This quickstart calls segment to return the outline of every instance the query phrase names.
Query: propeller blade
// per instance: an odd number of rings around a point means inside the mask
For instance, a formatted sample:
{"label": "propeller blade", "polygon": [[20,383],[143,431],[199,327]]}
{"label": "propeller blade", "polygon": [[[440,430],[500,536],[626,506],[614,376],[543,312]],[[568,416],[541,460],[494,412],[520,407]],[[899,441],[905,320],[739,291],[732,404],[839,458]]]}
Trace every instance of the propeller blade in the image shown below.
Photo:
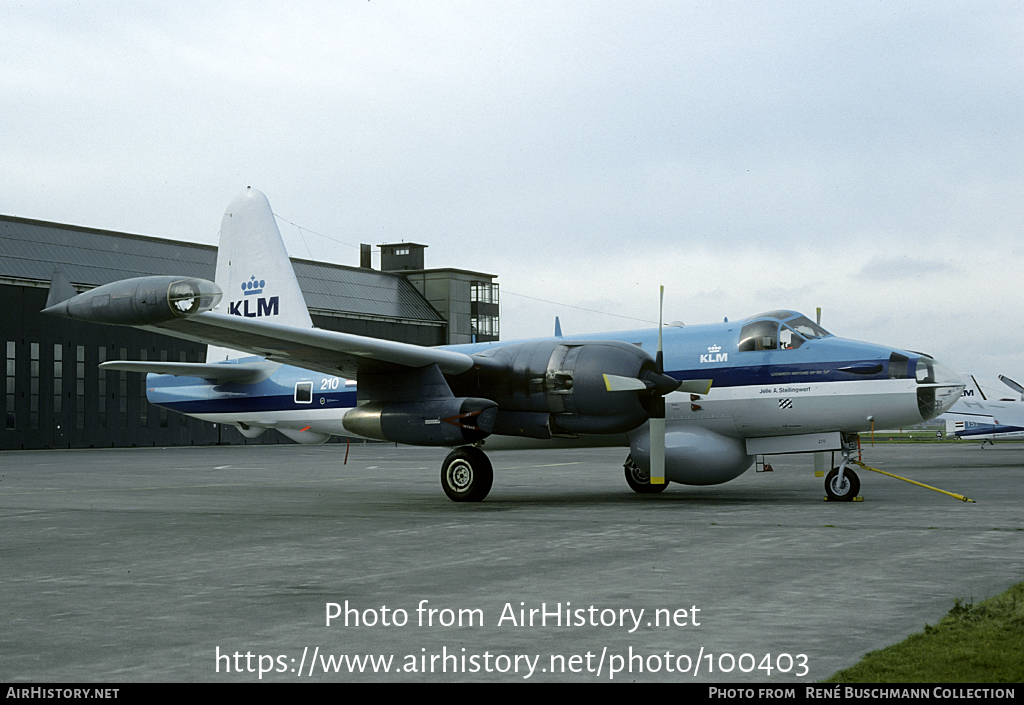
{"label": "propeller blade", "polygon": [[663,409],[660,417],[651,416],[649,423],[650,445],[650,484],[665,484],[665,458],[666,436],[666,423],[664,415],[664,399],[658,399]]}
{"label": "propeller blade", "polygon": [[[650,485],[665,485],[665,451],[666,441],[665,418],[665,397],[658,393],[652,401],[649,424],[650,460]],[[656,358],[656,368],[659,376],[664,376],[663,334],[663,317],[664,285],[660,286],[659,304],[659,315],[658,344]]]}
{"label": "propeller blade", "polygon": [[603,377],[605,382],[606,390],[610,392],[627,391],[647,391],[647,386],[644,382],[637,378],[626,377],[615,375],[604,374]]}
{"label": "propeller blade", "polygon": [[663,349],[663,312],[664,290],[663,284],[660,288],[659,309],[659,317],[658,340],[656,359],[657,373],[664,374]]}
{"label": "propeller blade", "polygon": [[694,379],[681,381],[676,391],[688,392],[694,394],[707,395],[711,388],[713,380],[709,379]]}

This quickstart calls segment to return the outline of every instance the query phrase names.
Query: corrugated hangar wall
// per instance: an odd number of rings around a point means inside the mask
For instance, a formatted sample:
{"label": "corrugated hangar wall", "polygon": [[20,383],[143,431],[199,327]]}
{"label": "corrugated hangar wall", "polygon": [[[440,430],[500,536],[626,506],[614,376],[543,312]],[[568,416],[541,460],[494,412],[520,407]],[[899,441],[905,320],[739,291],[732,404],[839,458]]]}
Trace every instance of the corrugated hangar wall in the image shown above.
{"label": "corrugated hangar wall", "polygon": [[[206,346],[131,328],[98,325],[41,315],[48,293],[46,283],[55,266],[78,273],[77,277],[70,273],[73,283],[94,286],[117,279],[154,274],[189,274],[212,279],[216,251],[212,248],[9,217],[0,215],[0,306],[5,313],[0,323],[0,348],[4,357],[3,395],[4,423],[0,431],[0,450],[262,443],[292,443],[272,430],[250,441],[232,426],[216,425],[164,410],[147,403],[144,375],[99,370],[100,362],[119,359],[200,362],[205,360]],[[317,327],[426,345],[444,344],[447,334],[445,321],[401,275],[302,261],[295,266]],[[331,304],[345,304],[345,297],[387,304],[398,315],[390,317],[367,311],[328,310]],[[119,263],[132,259],[132,269],[119,268]]]}
{"label": "corrugated hangar wall", "polygon": [[138,374],[102,371],[97,366],[105,360],[130,359],[201,361],[205,359],[205,346],[128,328],[92,325],[38,314],[45,304],[48,289],[30,287],[0,286],[0,304],[6,312],[2,340],[5,357],[5,425],[0,437],[0,450],[50,448],[116,447],[229,443],[242,443],[245,439],[233,428],[219,427],[154,407],[145,399],[145,377]]}

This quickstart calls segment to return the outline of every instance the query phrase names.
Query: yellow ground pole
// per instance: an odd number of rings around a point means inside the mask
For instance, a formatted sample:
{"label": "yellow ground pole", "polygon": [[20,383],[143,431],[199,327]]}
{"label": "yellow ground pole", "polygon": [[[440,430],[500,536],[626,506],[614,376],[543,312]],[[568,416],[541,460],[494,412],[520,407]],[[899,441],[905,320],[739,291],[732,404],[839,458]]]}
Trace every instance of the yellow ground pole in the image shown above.
{"label": "yellow ground pole", "polygon": [[975,501],[965,496],[940,489],[918,482],[884,471],[868,466],[858,461],[850,460],[851,464],[855,464],[867,470],[873,471],[894,478],[947,495],[964,502],[968,502],[975,503]]}

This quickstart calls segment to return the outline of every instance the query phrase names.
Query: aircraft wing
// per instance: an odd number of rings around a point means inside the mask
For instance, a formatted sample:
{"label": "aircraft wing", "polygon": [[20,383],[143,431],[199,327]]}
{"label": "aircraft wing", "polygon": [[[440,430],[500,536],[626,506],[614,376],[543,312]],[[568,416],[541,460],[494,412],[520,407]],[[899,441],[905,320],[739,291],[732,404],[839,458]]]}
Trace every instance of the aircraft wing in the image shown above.
{"label": "aircraft wing", "polygon": [[242,351],[280,363],[355,380],[358,370],[392,365],[409,368],[418,368],[436,364],[443,374],[457,374],[467,371],[479,363],[477,359],[463,353],[313,328],[300,327],[211,311],[184,318],[164,322],[144,327],[173,336]]}

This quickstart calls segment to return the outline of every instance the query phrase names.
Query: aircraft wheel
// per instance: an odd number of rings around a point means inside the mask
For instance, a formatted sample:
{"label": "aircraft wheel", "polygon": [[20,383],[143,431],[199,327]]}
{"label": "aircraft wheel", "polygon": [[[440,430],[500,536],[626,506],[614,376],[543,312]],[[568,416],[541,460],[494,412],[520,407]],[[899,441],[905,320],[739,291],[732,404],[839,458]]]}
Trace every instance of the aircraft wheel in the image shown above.
{"label": "aircraft wheel", "polygon": [[858,494],[860,490],[860,483],[859,478],[856,473],[849,468],[844,469],[842,483],[838,478],[838,468],[834,468],[826,475],[825,482],[825,491],[830,501],[852,501]]}
{"label": "aircraft wheel", "polygon": [[654,494],[659,493],[665,490],[670,482],[667,481],[663,484],[654,485],[650,484],[650,475],[649,471],[644,470],[633,460],[630,454],[624,463],[625,479],[630,488],[635,492],[643,494]]}
{"label": "aircraft wheel", "polygon": [[476,447],[459,447],[450,452],[443,463],[441,470],[441,484],[447,496],[454,502],[475,502],[483,500],[488,494],[493,482],[493,468],[487,456]]}

